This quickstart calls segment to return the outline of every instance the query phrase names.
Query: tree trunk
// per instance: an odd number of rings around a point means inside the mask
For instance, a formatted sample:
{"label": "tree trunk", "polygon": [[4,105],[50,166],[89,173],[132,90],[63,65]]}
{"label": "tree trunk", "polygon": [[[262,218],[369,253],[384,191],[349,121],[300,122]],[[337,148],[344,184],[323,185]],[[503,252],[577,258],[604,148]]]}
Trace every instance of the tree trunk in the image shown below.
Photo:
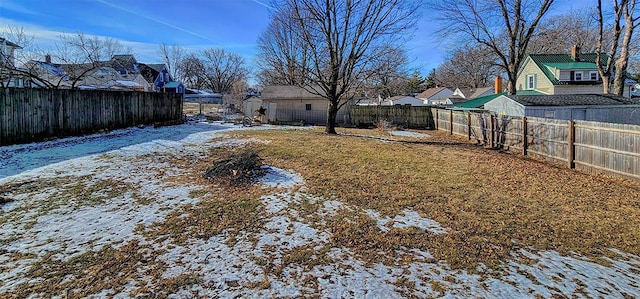
{"label": "tree trunk", "polygon": [[610,92],[609,87],[610,89],[610,77],[608,74],[603,76],[601,75],[603,87],[603,94],[609,94]]}
{"label": "tree trunk", "polygon": [[329,100],[329,103],[327,113],[327,119],[326,128],[325,132],[328,134],[337,134],[336,130],[335,129],[336,125],[336,121],[338,110],[338,103],[340,103],[336,100]]}
{"label": "tree trunk", "polygon": [[628,65],[629,55],[629,49],[635,27],[633,16],[633,10],[635,7],[635,3],[631,10],[627,7],[625,10],[625,19],[624,34],[620,50],[620,54],[615,62],[615,66],[616,74],[614,78],[613,87],[613,93],[617,95],[623,95],[624,91]]}

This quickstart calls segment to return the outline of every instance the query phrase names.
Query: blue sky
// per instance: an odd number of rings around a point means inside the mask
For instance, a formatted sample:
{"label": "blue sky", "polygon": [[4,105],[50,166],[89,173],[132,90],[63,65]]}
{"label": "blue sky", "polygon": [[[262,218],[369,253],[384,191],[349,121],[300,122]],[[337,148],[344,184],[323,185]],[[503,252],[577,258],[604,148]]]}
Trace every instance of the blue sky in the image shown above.
{"label": "blue sky", "polygon": [[[162,62],[157,52],[160,44],[164,43],[170,45],[177,44],[194,51],[209,48],[221,48],[242,55],[249,65],[253,65],[258,35],[266,28],[269,22],[269,0],[185,0],[181,1],[161,0],[0,0],[0,31],[6,31],[7,26],[24,29],[43,48],[51,47],[61,33],[71,34],[81,32],[85,34],[118,39],[122,44],[131,48],[139,61],[149,63]],[[414,35],[407,45],[408,54],[412,69],[418,70],[424,75],[439,65],[447,54],[447,46],[440,43],[429,34],[432,30],[433,22],[429,21],[431,12],[425,10]],[[595,5],[595,0],[581,1],[557,0],[553,13],[560,13],[568,9],[587,5]]]}

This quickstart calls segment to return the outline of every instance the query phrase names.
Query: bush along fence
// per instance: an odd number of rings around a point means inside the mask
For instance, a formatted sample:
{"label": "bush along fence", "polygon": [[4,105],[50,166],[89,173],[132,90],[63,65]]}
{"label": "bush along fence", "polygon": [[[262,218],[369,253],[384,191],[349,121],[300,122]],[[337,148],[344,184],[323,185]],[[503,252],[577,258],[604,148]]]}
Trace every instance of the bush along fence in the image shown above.
{"label": "bush along fence", "polygon": [[182,94],[123,91],[39,89],[23,88],[2,88],[0,92],[0,145],[5,145],[43,140],[48,138],[80,135],[106,129],[112,129],[128,127],[143,124],[160,123],[165,124],[180,123],[182,119]]}
{"label": "bush along fence", "polygon": [[496,116],[486,112],[469,112],[437,109],[433,108],[434,114],[436,129],[448,131],[452,134],[466,136],[469,140],[473,140],[482,145],[508,150],[515,150],[520,152],[524,155],[538,155],[573,168],[595,173],[603,173],[632,179],[640,180],[640,126],[634,125],[595,122],[524,117]]}

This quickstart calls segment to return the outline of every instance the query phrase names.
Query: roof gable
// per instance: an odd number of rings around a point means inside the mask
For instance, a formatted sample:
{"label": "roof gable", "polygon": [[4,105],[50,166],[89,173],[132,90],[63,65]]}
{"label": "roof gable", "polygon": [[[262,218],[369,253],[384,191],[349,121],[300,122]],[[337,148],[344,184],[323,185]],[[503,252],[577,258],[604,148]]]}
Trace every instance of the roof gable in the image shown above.
{"label": "roof gable", "polygon": [[452,91],[445,87],[436,87],[434,88],[430,88],[417,95],[416,97],[422,99],[429,99],[434,96],[446,90],[450,92],[449,93],[447,96],[448,96],[454,93]]}

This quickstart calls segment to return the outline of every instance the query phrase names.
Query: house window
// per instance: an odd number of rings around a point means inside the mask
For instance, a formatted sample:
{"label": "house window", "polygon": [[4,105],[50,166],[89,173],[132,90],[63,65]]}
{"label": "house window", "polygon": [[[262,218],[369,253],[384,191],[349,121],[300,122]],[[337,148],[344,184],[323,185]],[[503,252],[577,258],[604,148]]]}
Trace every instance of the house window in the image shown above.
{"label": "house window", "polygon": [[582,81],[582,72],[575,72],[574,75],[574,80],[577,81]]}
{"label": "house window", "polygon": [[598,79],[598,72],[592,71],[590,73],[590,80],[595,81],[599,80]]}
{"label": "house window", "polygon": [[311,109],[311,104],[306,104],[305,106],[305,110],[309,111],[313,109]]}
{"label": "house window", "polygon": [[527,78],[526,84],[526,88],[527,90],[531,90],[535,88],[535,75],[527,75],[526,80]]}

